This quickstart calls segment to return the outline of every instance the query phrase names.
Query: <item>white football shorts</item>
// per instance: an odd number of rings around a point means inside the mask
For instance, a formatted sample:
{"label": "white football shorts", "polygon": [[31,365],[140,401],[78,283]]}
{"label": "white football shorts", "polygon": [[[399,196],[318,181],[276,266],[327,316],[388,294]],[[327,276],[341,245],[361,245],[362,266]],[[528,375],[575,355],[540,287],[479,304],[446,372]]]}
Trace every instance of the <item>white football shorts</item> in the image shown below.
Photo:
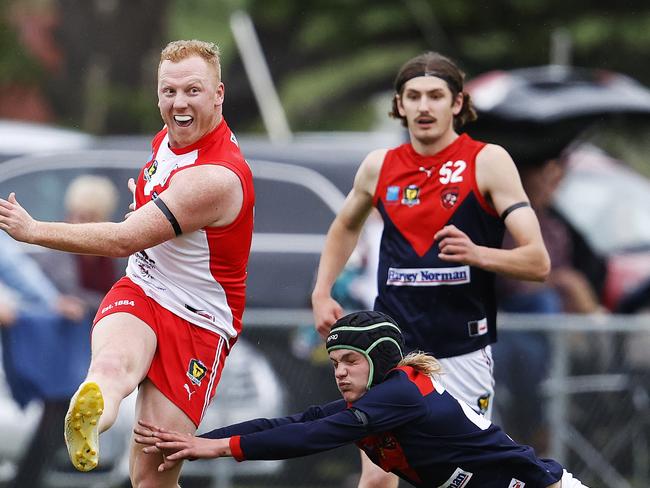
{"label": "white football shorts", "polygon": [[456,398],[465,402],[475,411],[484,415],[487,419],[491,420],[494,397],[494,388],[493,365],[491,347],[489,345],[482,349],[458,356],[438,359],[443,369],[439,379],[444,387]]}

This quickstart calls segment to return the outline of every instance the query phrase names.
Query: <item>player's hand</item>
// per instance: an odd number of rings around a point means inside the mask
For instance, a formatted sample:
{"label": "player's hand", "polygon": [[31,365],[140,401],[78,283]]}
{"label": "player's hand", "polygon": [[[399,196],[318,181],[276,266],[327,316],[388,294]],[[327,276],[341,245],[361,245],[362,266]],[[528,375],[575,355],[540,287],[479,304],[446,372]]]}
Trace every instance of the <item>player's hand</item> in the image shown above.
{"label": "player's hand", "polygon": [[134,438],[135,442],[147,446],[155,448],[144,452],[152,453],[161,451],[154,445],[160,440],[156,434],[165,432],[165,429],[161,428],[140,419],[137,426],[135,426],[133,430],[135,435]]}
{"label": "player's hand", "polygon": [[171,469],[179,462],[186,459],[190,460],[201,459],[212,459],[231,455],[229,444],[229,439],[207,439],[188,434],[171,431],[159,427],[139,419],[138,426],[134,428],[136,442],[148,446],[143,448],[144,453],[163,453],[163,463],[158,467],[158,471],[165,471]]}
{"label": "player's hand", "polygon": [[127,219],[135,210],[135,198],[136,184],[134,179],[133,178],[129,178],[127,184],[129,191],[133,194],[134,198],[133,202],[129,204],[129,209],[130,211],[125,214],[125,219]]}
{"label": "player's hand", "polygon": [[36,222],[22,206],[18,202],[13,191],[6,200],[0,198],[0,228],[16,240],[24,242],[30,242],[35,233]]}
{"label": "player's hand", "polygon": [[466,234],[453,225],[447,225],[435,234],[434,238],[438,243],[440,252],[438,256],[441,260],[456,263],[468,264],[474,266],[480,266],[480,259],[479,246],[475,245]]}
{"label": "player's hand", "polygon": [[312,295],[312,304],[315,328],[322,338],[326,339],[334,322],[343,316],[343,309],[339,303],[330,296],[316,296]]}
{"label": "player's hand", "polygon": [[[176,451],[172,449],[165,449],[156,445],[163,440],[159,436],[168,432],[173,434],[184,435],[175,432],[169,431],[144,421],[140,420],[134,430],[135,435],[134,438],[135,442],[144,445],[143,452],[150,454],[161,454],[163,462],[158,467],[158,471],[160,472],[172,469],[180,461],[167,458]],[[184,434],[185,437],[192,435],[190,434]]]}

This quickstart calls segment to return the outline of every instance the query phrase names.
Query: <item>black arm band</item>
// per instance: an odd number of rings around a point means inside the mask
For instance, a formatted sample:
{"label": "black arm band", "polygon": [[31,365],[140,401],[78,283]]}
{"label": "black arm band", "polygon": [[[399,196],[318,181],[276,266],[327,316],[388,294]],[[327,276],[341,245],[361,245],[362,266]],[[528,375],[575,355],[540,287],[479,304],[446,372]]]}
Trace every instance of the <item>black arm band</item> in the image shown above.
{"label": "black arm band", "polygon": [[159,208],[171,224],[176,236],[182,235],[182,230],[177,220],[173,214],[169,209],[160,197],[153,200],[154,202]]}
{"label": "black arm band", "polygon": [[503,212],[500,217],[502,221],[506,221],[505,220],[509,214],[518,209],[524,207],[530,207],[530,206],[529,202],[525,201],[524,201],[513,204],[503,211]]}

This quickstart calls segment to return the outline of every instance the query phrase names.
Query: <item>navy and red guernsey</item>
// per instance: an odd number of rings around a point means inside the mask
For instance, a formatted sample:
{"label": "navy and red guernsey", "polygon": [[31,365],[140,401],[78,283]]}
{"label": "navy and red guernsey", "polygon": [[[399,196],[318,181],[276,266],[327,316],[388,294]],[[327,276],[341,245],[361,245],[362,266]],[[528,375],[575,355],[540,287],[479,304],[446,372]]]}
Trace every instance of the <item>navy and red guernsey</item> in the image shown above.
{"label": "navy and red guernsey", "polygon": [[434,239],[435,234],[446,225],[455,225],[479,246],[501,247],[505,228],[499,217],[478,189],[475,176],[476,156],[486,144],[463,134],[434,156],[422,156],[408,143],[388,151],[382,165],[373,201],[385,222],[381,241],[378,272],[378,293],[374,309],[391,315],[401,325],[407,350],[422,350],[441,358],[462,355],[479,349],[496,341],[496,301],[494,287],[495,274],[478,268],[440,260],[438,243]]}
{"label": "navy and red guernsey", "polygon": [[211,431],[200,436],[208,438],[230,438],[230,446],[234,457],[239,461],[285,459],[308,455],[342,446],[354,442],[367,453],[370,459],[385,470],[390,471],[417,487],[506,488],[516,486],[531,488],[547,487],[561,479],[564,468],[556,461],[537,458],[531,447],[517,444],[498,427],[449,394],[439,382],[407,366],[394,369],[381,384],[373,387],[355,403],[347,404],[341,400],[321,406],[313,406],[301,414],[275,419],[257,419]]}

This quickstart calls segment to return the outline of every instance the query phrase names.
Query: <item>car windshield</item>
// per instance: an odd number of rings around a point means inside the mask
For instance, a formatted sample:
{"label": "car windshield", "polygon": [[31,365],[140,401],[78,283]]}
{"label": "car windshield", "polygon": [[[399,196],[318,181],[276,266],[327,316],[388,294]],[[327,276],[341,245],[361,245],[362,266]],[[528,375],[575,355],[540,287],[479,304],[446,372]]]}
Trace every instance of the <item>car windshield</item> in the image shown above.
{"label": "car windshield", "polygon": [[620,120],[605,124],[599,124],[588,130],[572,150],[568,159],[567,174],[555,195],[555,206],[587,239],[597,252],[608,254],[622,251],[650,249],[650,147],[650,122],[638,120]]}

